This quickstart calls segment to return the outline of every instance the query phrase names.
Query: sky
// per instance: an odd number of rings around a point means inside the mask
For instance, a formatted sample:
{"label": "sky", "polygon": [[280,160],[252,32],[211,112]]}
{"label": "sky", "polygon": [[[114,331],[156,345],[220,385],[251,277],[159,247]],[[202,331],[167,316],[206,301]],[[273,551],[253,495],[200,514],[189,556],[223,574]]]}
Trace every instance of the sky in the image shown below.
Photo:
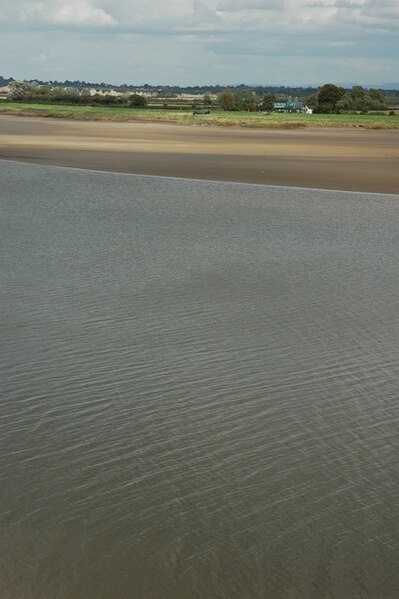
{"label": "sky", "polygon": [[399,0],[39,0],[0,0],[0,75],[17,79],[72,80],[134,84],[202,85],[207,84],[320,85],[324,83],[376,85],[399,82]]}

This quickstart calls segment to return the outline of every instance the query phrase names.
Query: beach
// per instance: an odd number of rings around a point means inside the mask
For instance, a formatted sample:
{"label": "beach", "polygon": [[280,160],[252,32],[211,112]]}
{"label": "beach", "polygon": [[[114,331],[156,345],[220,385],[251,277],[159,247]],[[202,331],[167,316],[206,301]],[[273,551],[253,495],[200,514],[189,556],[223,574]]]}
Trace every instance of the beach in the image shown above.
{"label": "beach", "polygon": [[330,129],[311,128],[288,130],[253,129],[241,127],[222,128],[215,126],[190,126],[162,123],[127,123],[75,121],[2,115],[0,119],[0,158],[37,163],[106,171],[196,179],[214,180],[301,187],[395,194],[399,192],[399,130]]}

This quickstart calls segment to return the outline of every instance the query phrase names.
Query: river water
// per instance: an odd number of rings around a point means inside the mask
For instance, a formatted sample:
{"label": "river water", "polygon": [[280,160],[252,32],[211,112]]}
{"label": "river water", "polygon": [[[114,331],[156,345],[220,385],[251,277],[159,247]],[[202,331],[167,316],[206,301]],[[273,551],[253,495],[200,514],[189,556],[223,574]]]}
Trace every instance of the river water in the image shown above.
{"label": "river water", "polygon": [[398,598],[399,591],[398,549],[399,439],[398,315],[399,311],[399,197],[109,174],[0,161],[1,237],[0,462],[0,595],[2,599],[313,599]]}

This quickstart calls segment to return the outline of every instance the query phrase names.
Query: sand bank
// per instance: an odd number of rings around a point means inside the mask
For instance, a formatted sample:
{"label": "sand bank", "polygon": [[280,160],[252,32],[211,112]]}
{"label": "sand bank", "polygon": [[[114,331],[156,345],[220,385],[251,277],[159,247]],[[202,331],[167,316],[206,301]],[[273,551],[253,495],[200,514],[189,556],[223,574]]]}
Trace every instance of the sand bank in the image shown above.
{"label": "sand bank", "polygon": [[389,193],[399,193],[399,131],[381,131],[338,129],[263,130],[255,129],[183,126],[163,123],[124,123],[71,121],[55,119],[24,118],[2,114],[0,118],[0,157],[42,163],[121,172],[295,186]]}

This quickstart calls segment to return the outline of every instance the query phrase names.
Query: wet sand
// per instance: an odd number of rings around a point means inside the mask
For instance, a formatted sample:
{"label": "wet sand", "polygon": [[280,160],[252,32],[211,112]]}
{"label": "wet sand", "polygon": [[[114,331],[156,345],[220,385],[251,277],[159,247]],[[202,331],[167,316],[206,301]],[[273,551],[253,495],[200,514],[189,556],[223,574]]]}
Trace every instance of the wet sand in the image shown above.
{"label": "wet sand", "polygon": [[56,119],[30,118],[2,115],[0,119],[0,158],[107,171],[279,185],[399,194],[399,131],[380,131],[341,129],[311,129],[282,130],[186,126],[161,123],[122,123],[71,121]]}

